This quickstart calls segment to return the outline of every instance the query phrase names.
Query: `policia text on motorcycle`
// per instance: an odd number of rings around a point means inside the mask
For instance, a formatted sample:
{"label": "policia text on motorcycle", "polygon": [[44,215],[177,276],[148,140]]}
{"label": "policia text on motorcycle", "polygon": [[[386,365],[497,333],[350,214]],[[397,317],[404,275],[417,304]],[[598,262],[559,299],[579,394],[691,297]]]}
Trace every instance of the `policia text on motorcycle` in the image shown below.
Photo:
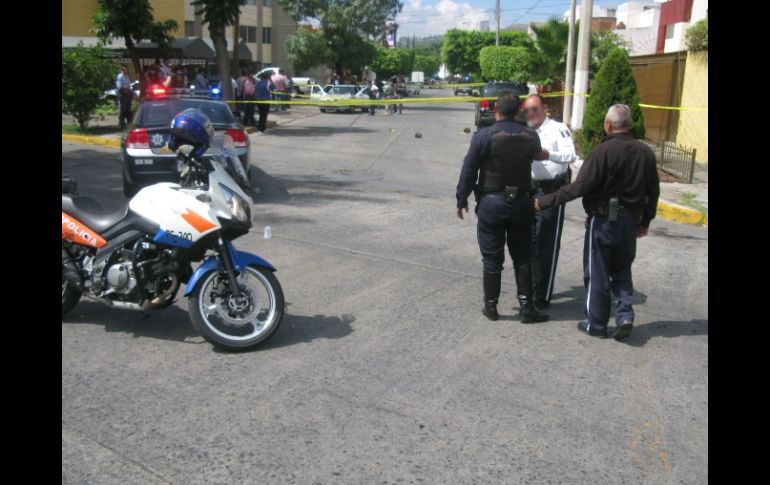
{"label": "policia text on motorcycle", "polygon": [[646,144],[634,139],[630,131],[632,118],[629,106],[617,104],[609,108],[604,121],[606,139],[590,153],[582,166],[574,183],[562,187],[555,192],[535,199],[535,208],[539,210],[563,204],[580,196],[587,215],[584,249],[584,283],[588,292],[585,312],[588,318],[578,323],[578,329],[591,335],[602,338],[607,338],[612,293],[617,297],[616,326],[612,336],[617,340],[628,337],[633,327],[634,313],[632,306],[633,290],[631,267],[636,255],[636,238],[647,235],[650,222],[655,217],[660,189],[654,154]]}
{"label": "policia text on motorcycle", "polygon": [[546,321],[549,317],[538,310],[533,303],[531,259],[533,209],[531,199],[531,166],[533,159],[542,160],[544,156],[538,135],[535,131],[513,121],[518,111],[520,98],[504,91],[498,98],[495,108],[496,122],[491,126],[478,131],[473,137],[462,168],[456,194],[457,202],[456,215],[463,220],[462,210],[468,211],[468,196],[475,191],[477,203],[476,210],[478,218],[477,235],[483,262],[484,315],[491,320],[498,319],[497,304],[501,289],[501,275],[505,258],[504,253],[506,243],[513,262],[522,323]]}

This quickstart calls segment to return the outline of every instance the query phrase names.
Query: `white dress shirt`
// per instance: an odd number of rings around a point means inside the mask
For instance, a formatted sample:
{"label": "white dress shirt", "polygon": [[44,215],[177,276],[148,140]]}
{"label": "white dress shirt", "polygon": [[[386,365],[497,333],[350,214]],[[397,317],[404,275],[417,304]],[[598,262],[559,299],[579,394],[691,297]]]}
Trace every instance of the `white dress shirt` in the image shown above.
{"label": "white dress shirt", "polygon": [[558,122],[546,117],[543,123],[536,130],[540,139],[542,148],[549,151],[549,155],[548,160],[538,161],[533,161],[532,166],[532,180],[550,180],[558,176],[567,172],[570,164],[576,160],[576,153],[571,133],[568,127],[562,123]]}

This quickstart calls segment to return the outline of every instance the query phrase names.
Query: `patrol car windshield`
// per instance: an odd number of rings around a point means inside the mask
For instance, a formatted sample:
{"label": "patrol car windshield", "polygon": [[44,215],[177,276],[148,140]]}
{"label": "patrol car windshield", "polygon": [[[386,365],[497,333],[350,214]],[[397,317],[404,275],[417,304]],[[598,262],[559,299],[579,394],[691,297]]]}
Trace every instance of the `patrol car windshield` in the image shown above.
{"label": "patrol car windshield", "polygon": [[186,99],[171,99],[165,100],[150,101],[143,103],[138,114],[139,125],[144,126],[168,126],[175,115],[184,110],[190,108],[200,109],[211,121],[213,125],[225,126],[235,122],[234,116],[231,111],[225,104],[206,100]]}
{"label": "patrol car windshield", "polygon": [[508,91],[515,95],[521,95],[530,91],[526,85],[517,83],[491,83],[484,86],[483,91],[483,96],[486,97],[497,96],[503,92]]}

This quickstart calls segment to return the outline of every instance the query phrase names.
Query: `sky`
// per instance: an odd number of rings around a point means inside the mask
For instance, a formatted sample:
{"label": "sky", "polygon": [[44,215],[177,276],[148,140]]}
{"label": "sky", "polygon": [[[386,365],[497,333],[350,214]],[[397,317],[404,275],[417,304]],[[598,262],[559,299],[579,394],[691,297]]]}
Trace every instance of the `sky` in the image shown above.
{"label": "sky", "polygon": [[[466,20],[475,25],[481,20],[490,20],[490,31],[495,30],[495,0],[403,0],[404,7],[396,19],[399,26],[397,34],[398,38],[415,35],[419,37],[442,34],[448,30],[457,27],[460,21]],[[501,0],[501,29],[513,23],[524,23],[532,21],[544,21],[554,16],[561,17],[569,8],[570,0]],[[613,8],[628,0],[616,0],[602,1],[594,0],[594,7]],[[583,3],[578,0],[577,5]]]}

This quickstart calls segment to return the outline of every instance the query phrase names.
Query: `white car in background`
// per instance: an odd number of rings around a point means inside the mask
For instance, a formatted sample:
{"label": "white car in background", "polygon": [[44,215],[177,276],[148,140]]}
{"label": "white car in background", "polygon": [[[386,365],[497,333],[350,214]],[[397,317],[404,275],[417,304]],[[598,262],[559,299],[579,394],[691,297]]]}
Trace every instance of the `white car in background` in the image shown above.
{"label": "white car in background", "polygon": [[[307,91],[311,85],[315,85],[315,79],[308,77],[292,76],[293,88],[295,94],[302,94]],[[272,75],[278,72],[281,68],[277,66],[272,66],[263,69],[257,73],[255,77],[258,78],[264,73],[268,72]]]}
{"label": "white car in background", "polygon": [[[325,90],[323,95],[316,94],[315,98],[313,96],[313,91],[311,91],[311,100],[314,99],[325,101],[329,101],[353,99],[355,98],[359,90],[357,86],[353,85],[335,85],[330,87],[327,93]],[[342,104],[337,106],[333,105],[325,105],[320,107],[320,112],[333,111],[344,111],[350,113],[354,111],[355,107],[350,105]]]}

